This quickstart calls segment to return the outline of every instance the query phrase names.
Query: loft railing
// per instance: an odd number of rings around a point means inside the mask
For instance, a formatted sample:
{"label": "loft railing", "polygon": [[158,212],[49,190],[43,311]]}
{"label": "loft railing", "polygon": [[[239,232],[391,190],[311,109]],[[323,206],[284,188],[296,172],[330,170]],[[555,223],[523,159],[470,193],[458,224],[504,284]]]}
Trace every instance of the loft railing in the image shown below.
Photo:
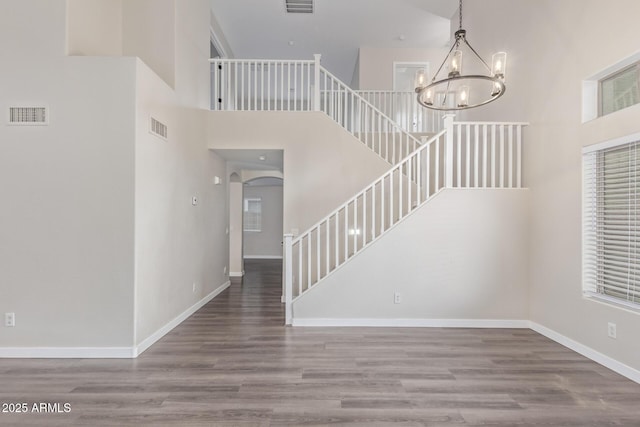
{"label": "loft railing", "polygon": [[315,55],[314,61],[249,60],[224,59],[212,59],[212,109],[226,111],[292,111],[296,112],[321,111],[325,113],[377,154],[392,165],[419,147],[420,141],[379,109],[345,84],[320,65],[320,55]]}
{"label": "loft railing", "polygon": [[289,234],[284,236],[284,286],[286,310],[286,323],[291,325],[293,317],[292,306],[294,300],[302,295],[380,237],[408,215],[430,200],[444,188],[522,188],[522,130],[526,123],[471,122],[453,122],[453,115],[446,115],[444,121],[444,130],[431,138],[423,137],[423,143],[401,160],[387,172],[335,210],[297,237]]}
{"label": "loft railing", "polygon": [[427,109],[419,105],[416,100],[416,92],[410,92],[385,91],[375,90],[358,90],[357,93],[397,123],[405,130],[411,133],[424,133],[435,134],[442,130],[443,120],[445,112],[441,111]]}

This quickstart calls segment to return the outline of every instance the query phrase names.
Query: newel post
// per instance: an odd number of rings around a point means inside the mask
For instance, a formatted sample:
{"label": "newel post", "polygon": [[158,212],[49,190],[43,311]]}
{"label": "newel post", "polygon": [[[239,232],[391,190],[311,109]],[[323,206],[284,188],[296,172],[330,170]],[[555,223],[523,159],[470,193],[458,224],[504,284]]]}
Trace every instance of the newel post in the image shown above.
{"label": "newel post", "polygon": [[292,250],[293,234],[284,234],[284,283],[285,305],[285,325],[292,325],[292,310],[293,288],[293,259]]}
{"label": "newel post", "polygon": [[320,111],[320,81],[321,77],[320,68],[321,54],[314,54],[314,100],[313,111]]}
{"label": "newel post", "polygon": [[446,135],[445,166],[445,188],[453,188],[453,163],[454,155],[453,157],[454,135],[454,122],[455,114],[446,114],[444,117],[444,126],[446,131]]}

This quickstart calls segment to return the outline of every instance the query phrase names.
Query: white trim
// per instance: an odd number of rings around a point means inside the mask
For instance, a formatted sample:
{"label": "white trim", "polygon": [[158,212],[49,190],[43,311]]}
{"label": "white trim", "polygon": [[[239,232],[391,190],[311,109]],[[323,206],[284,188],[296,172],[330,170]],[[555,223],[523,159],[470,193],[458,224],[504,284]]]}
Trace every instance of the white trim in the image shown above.
{"label": "white trim", "polygon": [[639,371],[616,360],[593,349],[539,324],[535,322],[530,321],[530,328],[536,332],[584,356],[639,384],[640,384],[640,371]]}
{"label": "white trim", "polygon": [[190,316],[231,285],[229,280],[181,314],[172,320],[149,337],[144,340],[136,347],[4,347],[0,347],[0,358],[135,358]]}
{"label": "white trim", "polygon": [[231,281],[227,281],[209,294],[179,315],[145,339],[135,348],[135,357],[141,354],[152,345],[185,320],[226,289],[231,285]]}
{"label": "white trim", "polygon": [[599,114],[599,81],[640,61],[640,51],[639,51],[617,62],[586,78],[582,82],[582,124],[600,117]]}
{"label": "white trim", "polygon": [[103,358],[107,359],[116,358],[135,358],[135,351],[133,347],[2,347],[0,350],[0,358]]}
{"label": "white trim", "polygon": [[635,142],[640,141],[640,132],[632,134],[601,142],[586,146],[582,148],[582,154],[587,154],[596,151],[604,150],[618,146]]}
{"label": "white trim", "polygon": [[219,40],[213,29],[213,28],[210,27],[210,41],[214,46],[216,50],[220,55],[221,59],[228,58],[228,54]]}
{"label": "white trim", "polygon": [[293,318],[293,326],[306,327],[425,327],[448,328],[519,328],[517,329],[529,328],[529,321],[525,320],[479,319],[404,319],[346,318]]}
{"label": "white trim", "polygon": [[267,255],[244,255],[243,258],[246,259],[282,259],[284,258],[280,255],[281,256]]}
{"label": "white trim", "polygon": [[244,270],[240,272],[231,272],[229,273],[229,277],[243,277],[245,273],[244,274]]}

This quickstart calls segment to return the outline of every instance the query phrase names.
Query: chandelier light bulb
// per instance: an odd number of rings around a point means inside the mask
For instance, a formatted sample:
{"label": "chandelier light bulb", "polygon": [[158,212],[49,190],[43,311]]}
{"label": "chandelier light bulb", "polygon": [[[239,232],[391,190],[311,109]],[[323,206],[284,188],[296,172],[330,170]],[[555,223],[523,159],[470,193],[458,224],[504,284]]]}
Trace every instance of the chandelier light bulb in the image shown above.
{"label": "chandelier light bulb", "polygon": [[497,78],[502,79],[504,82],[505,77],[506,61],[506,56],[507,56],[506,52],[497,52],[492,57],[492,75]]}
{"label": "chandelier light bulb", "polygon": [[433,105],[433,94],[432,89],[428,89],[422,93],[422,101],[427,105]]}
{"label": "chandelier light bulb", "polygon": [[469,87],[467,86],[461,86],[458,90],[458,107],[465,107],[469,105]]}
{"label": "chandelier light bulb", "polygon": [[415,75],[415,85],[416,91],[420,90],[427,86],[427,76],[425,70],[418,70]]}
{"label": "chandelier light bulb", "polygon": [[460,75],[462,67],[462,51],[456,49],[452,54],[449,69],[449,77],[455,77]]}

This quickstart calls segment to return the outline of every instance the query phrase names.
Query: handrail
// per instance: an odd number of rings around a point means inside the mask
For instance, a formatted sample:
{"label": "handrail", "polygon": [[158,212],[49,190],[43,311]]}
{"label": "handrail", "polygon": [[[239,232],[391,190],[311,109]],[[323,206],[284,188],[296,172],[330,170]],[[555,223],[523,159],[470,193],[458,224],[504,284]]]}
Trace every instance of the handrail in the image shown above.
{"label": "handrail", "polygon": [[388,163],[393,164],[420,145],[420,141],[377,106],[370,102],[344,83],[320,64],[320,55],[315,55],[315,60],[229,59],[209,59],[212,66],[212,110],[269,111],[323,111]]}
{"label": "handrail", "polygon": [[446,133],[446,129],[431,138],[411,153],[400,160],[393,167],[376,179],[363,190],[362,190],[350,199],[345,202],[322,219],[311,226],[297,237],[293,239],[293,244],[297,243],[304,236],[315,229],[320,225],[326,222],[327,218],[334,216],[348,205],[385,179],[398,170],[400,166],[418,153],[428,148],[433,142],[437,140]]}
{"label": "handrail", "polygon": [[[441,131],[418,147],[370,184],[293,240],[290,235],[285,240],[285,300],[287,313],[292,313],[290,305],[300,296],[383,235],[403,219],[437,194],[445,185],[442,176],[445,172],[444,157],[446,131]],[[293,285],[297,280],[297,287]]]}
{"label": "handrail", "polygon": [[528,124],[524,122],[454,122],[454,115],[446,115],[444,122],[445,129],[430,138],[423,137],[423,143],[357,193],[314,224],[297,237],[288,236],[285,261],[286,272],[285,283],[287,311],[292,317],[291,303],[340,267],[445,188],[522,188],[522,128]]}
{"label": "handrail", "polygon": [[413,91],[368,90],[359,90],[355,91],[390,117],[397,123],[401,125],[404,130],[414,133],[436,133],[442,130],[442,120],[446,112],[427,109],[418,104],[416,100],[417,94]]}
{"label": "handrail", "polygon": [[[413,151],[420,145],[420,141],[377,107],[345,84],[325,68],[320,65],[321,76],[320,91],[332,94],[338,93],[340,97],[343,92],[346,96],[343,103],[351,105],[352,109],[349,115],[344,115],[339,104],[337,109],[325,99],[322,103],[324,112],[373,150],[381,157],[391,164],[396,164],[399,158]],[[349,103],[349,94],[352,100],[357,100],[360,107]],[[400,139],[396,141],[396,134],[400,134]],[[366,114],[371,111],[371,118]],[[330,84],[330,90],[326,89]],[[332,97],[331,101],[335,101]]]}

